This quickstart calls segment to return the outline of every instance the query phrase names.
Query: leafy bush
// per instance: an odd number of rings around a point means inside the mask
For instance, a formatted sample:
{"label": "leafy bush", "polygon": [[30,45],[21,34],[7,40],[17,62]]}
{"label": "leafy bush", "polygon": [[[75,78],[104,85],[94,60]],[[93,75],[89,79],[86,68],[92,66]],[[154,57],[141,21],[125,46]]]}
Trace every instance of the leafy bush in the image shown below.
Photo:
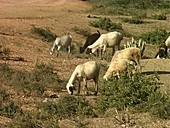
{"label": "leafy bush", "polygon": [[13,102],[14,101],[10,101],[8,102],[2,103],[0,106],[0,115],[2,115],[9,118],[13,118],[15,116],[17,116],[15,115],[22,112],[22,111],[19,105]]}
{"label": "leafy bush", "polygon": [[149,111],[153,114],[161,118],[166,119],[170,119],[170,108],[169,110],[170,106],[170,97],[167,95],[163,94],[159,92],[158,93],[152,94],[151,95],[148,100]]}
{"label": "leafy bush", "polygon": [[142,24],[143,22],[140,18],[136,17],[131,17],[133,18],[124,18],[123,21],[124,22],[132,24]]}
{"label": "leafy bush", "polygon": [[9,56],[10,52],[10,49],[8,48],[2,48],[2,51],[0,51],[0,56]]}
{"label": "leafy bush", "polygon": [[22,113],[22,115],[17,116],[12,120],[14,121],[8,124],[8,128],[49,128],[47,127],[54,128],[59,128],[58,123],[58,118],[52,115],[52,114],[50,115],[45,112],[38,111],[34,112],[36,111],[28,112],[30,111],[25,111],[26,112]]}
{"label": "leafy bush", "polygon": [[[152,9],[156,11],[157,11],[156,9],[169,9],[170,7],[170,1],[166,0],[144,0],[112,0],[90,0],[90,2],[92,2],[96,4],[96,6],[90,11],[97,12],[100,14],[110,14],[127,15],[137,15],[141,13],[146,12],[147,9]],[[164,10],[166,11],[168,10]]]}
{"label": "leafy bush", "polygon": [[90,21],[90,25],[95,27],[103,29],[109,31],[119,30],[123,30],[122,27],[123,26],[119,23],[113,23],[110,19],[105,17],[106,18],[101,18],[97,20],[92,21],[91,23]]}
{"label": "leafy bush", "polygon": [[168,17],[164,14],[156,14],[152,16],[153,19],[160,20],[166,20],[167,18]]}
{"label": "leafy bush", "polygon": [[156,45],[160,45],[165,42],[165,41],[170,34],[170,33],[163,29],[158,29],[156,30],[151,32],[145,33],[139,36],[138,38],[140,38],[146,42],[152,44]]}
{"label": "leafy bush", "polygon": [[147,76],[140,74],[136,74],[132,77],[125,73],[121,73],[121,78],[116,81],[115,81],[111,79],[108,81],[101,81],[102,83],[100,86],[100,95],[97,99],[96,106],[98,113],[104,113],[107,109],[111,108],[115,108],[118,110],[123,110],[130,107],[136,108],[137,113],[138,112],[142,111],[149,112],[156,116],[161,118],[168,119],[170,118],[170,109],[169,111],[170,103],[170,97],[166,94],[160,92],[159,89],[160,88],[159,84],[157,80],[157,75],[153,76]]}
{"label": "leafy bush", "polygon": [[56,102],[46,102],[42,104],[41,104],[39,108],[43,110],[44,111],[48,112],[49,114],[53,114],[60,118],[63,117],[67,118],[74,117],[77,115],[81,115],[88,116],[86,117],[93,116],[91,117],[95,116],[95,114],[92,108],[92,107],[88,102],[81,98],[76,98],[72,96],[63,96],[65,97],[60,97],[58,101],[58,102],[54,103]]}
{"label": "leafy bush", "polygon": [[2,89],[1,91],[0,89],[0,103],[4,103],[2,102],[7,101],[10,99],[10,95],[6,90]]}
{"label": "leafy bush", "polygon": [[55,40],[57,36],[48,29],[39,28],[34,26],[33,27],[31,30],[32,33],[37,35],[41,37],[43,41],[51,42]]}
{"label": "leafy bush", "polygon": [[97,104],[98,108],[100,111],[104,111],[108,108],[113,107],[117,108],[119,110],[123,110],[125,107],[130,106],[134,106],[148,100],[148,96],[153,93],[157,90],[158,86],[157,82],[156,82],[154,77],[147,77],[143,75],[139,74],[135,74],[132,78],[127,75],[129,74],[124,73],[120,76],[122,77],[116,81],[111,80],[107,81],[102,81],[102,83],[100,86],[100,95],[98,99],[97,100]]}
{"label": "leafy bush", "polygon": [[11,68],[6,64],[1,64],[0,69],[0,75],[2,76],[4,83],[8,85],[12,85],[16,87],[16,89],[21,90],[28,95],[34,94],[37,95],[42,95],[45,90],[45,86],[49,85],[49,83],[52,85],[60,85],[56,87],[58,87],[58,90],[61,90],[61,83],[62,81],[58,78],[57,74],[54,74],[53,72],[53,68],[44,64],[40,63],[42,64],[37,64],[35,68],[34,68],[32,72],[16,70],[12,68]]}
{"label": "leafy bush", "polygon": [[76,33],[84,36],[87,37],[91,34],[89,31],[90,30],[80,28],[76,26],[73,28],[73,31],[77,32]]}

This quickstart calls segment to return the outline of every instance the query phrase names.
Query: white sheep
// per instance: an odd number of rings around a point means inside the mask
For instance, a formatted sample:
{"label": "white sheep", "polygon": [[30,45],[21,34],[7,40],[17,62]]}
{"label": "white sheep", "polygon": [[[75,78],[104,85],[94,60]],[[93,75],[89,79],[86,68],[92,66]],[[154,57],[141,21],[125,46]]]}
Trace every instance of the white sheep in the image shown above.
{"label": "white sheep", "polygon": [[87,84],[87,80],[89,80],[93,79],[95,83],[95,95],[97,95],[98,89],[98,81],[100,68],[100,64],[97,62],[93,61],[89,61],[87,62],[86,62],[82,64],[77,65],[68,82],[66,86],[66,88],[68,92],[68,93],[72,95],[73,94],[74,86],[73,84],[75,80],[78,80],[79,84],[78,89],[78,94],[80,94],[80,90],[81,84],[82,79],[83,79],[85,83],[85,87],[88,92]]}
{"label": "white sheep", "polygon": [[166,45],[169,49],[170,47],[170,35],[165,42],[165,47]]}
{"label": "white sheep", "polygon": [[128,47],[130,48],[126,48],[122,50],[116,51],[112,58],[111,62],[112,64],[112,60],[113,61],[121,59],[127,59],[136,63],[136,65],[140,66],[138,65],[140,65],[139,62],[140,64],[139,60],[141,59],[141,52],[139,48],[133,47]]}
{"label": "white sheep", "polygon": [[119,73],[125,71],[129,70],[128,69],[128,66],[131,65],[136,65],[138,66],[134,68],[136,71],[137,67],[138,67],[140,71],[140,63],[139,61],[141,57],[141,53],[139,48],[131,47],[121,50],[117,51],[116,52],[113,57],[110,64],[108,69],[103,77],[103,78],[107,80],[107,78],[114,76],[119,76]]}
{"label": "white sheep", "polygon": [[170,35],[165,42],[165,46],[167,47],[167,55],[169,59],[170,55],[169,57],[170,52]]}
{"label": "white sheep", "polygon": [[168,58],[170,57],[169,53],[170,55],[170,35],[162,45],[161,43],[161,47],[160,45],[159,50],[155,56],[155,58],[159,59],[163,59]]}
{"label": "white sheep", "polygon": [[92,49],[92,53],[93,53],[98,49],[100,48],[103,49],[104,54],[106,52],[106,48],[109,47],[113,48],[112,49],[112,55],[114,54],[115,50],[115,46],[118,46],[118,49],[120,49],[119,46],[120,48],[120,43],[123,38],[123,36],[120,32],[114,31],[115,32],[110,32],[106,34],[102,34],[98,39],[97,41],[92,44],[93,45],[88,46],[89,49]]}
{"label": "white sheep", "polygon": [[[120,73],[123,72],[128,72],[129,75],[131,71],[133,73],[134,73],[136,69],[135,63],[134,62],[127,59],[121,59],[113,61],[112,62],[109,67],[107,71],[103,77],[103,79],[108,80],[108,78],[115,77],[119,78]],[[133,66],[132,70],[134,71],[132,71],[128,70],[130,69],[130,66]]]}
{"label": "white sheep", "polygon": [[57,48],[57,57],[59,55],[59,51],[61,47],[67,47],[68,53],[72,52],[71,51],[71,48],[72,36],[69,34],[59,37],[57,37],[53,44],[52,49],[51,47],[50,54],[52,55],[55,49],[56,46]]}

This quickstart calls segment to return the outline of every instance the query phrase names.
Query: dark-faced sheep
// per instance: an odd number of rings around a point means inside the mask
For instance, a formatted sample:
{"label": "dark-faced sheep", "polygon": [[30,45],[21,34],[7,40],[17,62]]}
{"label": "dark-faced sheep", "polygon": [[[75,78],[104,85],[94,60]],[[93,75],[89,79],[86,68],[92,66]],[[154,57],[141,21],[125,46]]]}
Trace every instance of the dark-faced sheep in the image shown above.
{"label": "dark-faced sheep", "polygon": [[[92,45],[100,37],[100,32],[97,30],[97,33],[94,33],[91,35],[87,37],[86,42],[84,43],[83,47],[80,47],[80,53],[83,53],[86,50],[86,53],[89,54],[91,53],[91,50],[87,48],[89,45]],[[98,55],[98,51],[97,51],[97,55]],[[87,50],[86,49],[87,49]]]}
{"label": "dark-faced sheep", "polygon": [[161,46],[160,46],[159,50],[156,55],[155,58],[159,59],[163,59],[168,58],[170,57],[169,53],[170,55],[170,35],[166,40],[164,44]]}

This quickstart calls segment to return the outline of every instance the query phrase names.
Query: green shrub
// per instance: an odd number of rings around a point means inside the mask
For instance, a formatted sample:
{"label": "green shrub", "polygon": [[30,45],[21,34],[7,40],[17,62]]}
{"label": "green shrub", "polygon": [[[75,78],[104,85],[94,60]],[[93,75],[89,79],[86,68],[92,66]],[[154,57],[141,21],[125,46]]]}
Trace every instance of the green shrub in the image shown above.
{"label": "green shrub", "polygon": [[161,118],[166,119],[170,119],[170,108],[169,110],[170,106],[170,97],[167,95],[163,94],[159,92],[154,94],[153,94],[149,97],[148,101],[149,105],[148,104],[149,108],[149,111],[153,114]]}
{"label": "green shrub", "polygon": [[164,14],[156,14],[152,16],[153,19],[160,20],[166,20],[167,18],[168,17]]}
{"label": "green shrub", "polygon": [[145,33],[139,36],[138,38],[140,38],[146,42],[150,44],[158,45],[158,46],[165,42],[165,41],[170,34],[170,32],[169,34],[166,30],[162,29],[158,29],[156,30],[151,32]]}
{"label": "green shrub", "polygon": [[122,28],[122,24],[118,23],[113,23],[110,19],[105,17],[106,18],[101,18],[97,20],[91,21],[90,24],[92,26],[103,29],[109,31],[120,30],[124,30]]}
{"label": "green shrub", "polygon": [[22,111],[19,105],[15,103],[12,101],[7,101],[9,102],[2,103],[0,106],[0,115],[10,118],[13,118],[15,116],[17,116],[15,115],[22,112]]}
{"label": "green shrub", "polygon": [[101,81],[102,83],[100,86],[100,91],[99,89],[100,94],[99,98],[97,100],[97,108],[99,111],[100,112],[104,112],[106,109],[111,108],[115,108],[119,110],[123,110],[125,108],[129,106],[133,106],[132,107],[147,101],[150,94],[155,93],[158,87],[159,87],[157,82],[155,81],[155,77],[148,77],[140,74],[136,74],[132,77],[129,77],[128,74],[124,73],[122,73],[121,78],[116,81],[114,80],[105,81]]}
{"label": "green shrub", "polygon": [[34,111],[30,112],[29,111],[25,111],[22,115],[16,116],[13,120],[13,122],[9,123],[8,124],[8,128],[59,128],[58,123],[58,118],[52,115],[52,114],[50,115],[45,112],[38,111]]}
{"label": "green shrub", "polygon": [[96,13],[103,14],[108,14],[125,15],[137,15],[144,12],[147,12],[147,9],[154,10],[155,12],[159,10],[157,9],[164,9],[167,13],[167,9],[169,9],[170,7],[170,1],[166,0],[134,0],[102,0],[90,0],[90,2],[92,2],[97,5],[95,7],[90,10]]}
{"label": "green shrub", "polygon": [[77,32],[76,33],[84,36],[87,37],[92,34],[89,32],[89,30],[77,27],[76,25],[73,29],[73,31]]}
{"label": "green shrub", "polygon": [[51,42],[55,40],[57,36],[58,35],[56,35],[49,30],[51,29],[46,29],[40,28],[33,26],[33,28],[31,28],[31,31],[32,33],[37,35],[41,37],[43,41]]}
{"label": "green shrub", "polygon": [[43,110],[44,111],[48,112],[49,114],[53,114],[60,118],[63,117],[67,118],[74,117],[77,115],[83,115],[89,117],[89,116],[91,117],[95,116],[95,114],[93,110],[91,105],[88,102],[81,98],[76,98],[72,96],[63,96],[65,97],[60,97],[58,101],[59,102],[46,102],[40,105],[39,108]]}
{"label": "green shrub", "polygon": [[10,95],[6,90],[2,89],[1,91],[0,89],[0,103],[4,103],[2,102],[7,101],[10,99]]}
{"label": "green shrub", "polygon": [[124,18],[123,21],[124,22],[132,24],[142,24],[143,22],[140,18],[136,17],[131,17],[133,18]]}
{"label": "green shrub", "polygon": [[42,95],[45,90],[45,88],[47,85],[54,86],[58,85],[58,86],[54,88],[58,88],[58,90],[61,90],[62,88],[62,82],[58,77],[56,73],[54,75],[53,70],[53,68],[42,63],[38,64],[37,64],[35,68],[34,68],[32,72],[16,70],[12,68],[11,68],[6,64],[1,64],[0,67],[0,75],[2,76],[3,80],[3,82],[7,85],[11,85],[15,87],[15,89],[21,90],[28,95],[33,95],[31,94],[38,95]]}
{"label": "green shrub", "polygon": [[0,56],[9,56],[10,52],[10,49],[8,48],[2,48],[2,51],[0,51]]}

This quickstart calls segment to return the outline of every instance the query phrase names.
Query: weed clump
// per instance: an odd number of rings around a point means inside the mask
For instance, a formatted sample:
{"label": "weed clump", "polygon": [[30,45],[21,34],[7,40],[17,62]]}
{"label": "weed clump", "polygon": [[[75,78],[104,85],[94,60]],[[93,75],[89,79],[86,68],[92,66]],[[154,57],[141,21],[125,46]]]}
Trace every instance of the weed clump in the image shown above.
{"label": "weed clump", "polygon": [[141,18],[137,17],[133,17],[131,18],[124,18],[123,21],[124,22],[132,24],[142,24],[143,22]]}
{"label": "weed clump", "polygon": [[120,23],[113,23],[110,19],[105,17],[106,18],[101,18],[97,20],[91,21],[90,24],[92,26],[103,29],[108,31],[123,30],[122,28],[122,24]]}
{"label": "weed clump", "polygon": [[32,33],[37,35],[41,37],[43,41],[51,42],[55,40],[57,36],[58,35],[54,35],[56,34],[52,33],[50,29],[45,29],[33,26],[33,28],[31,28],[31,31]]}
{"label": "weed clump", "polygon": [[72,118],[70,117],[75,118],[73,117],[78,116],[82,115],[88,117],[92,117],[96,116],[95,111],[94,113],[93,108],[85,99],[81,98],[76,98],[72,96],[65,96],[60,98],[59,98],[58,102],[46,102],[42,104],[41,104],[39,108],[43,110],[44,111],[48,112],[49,114],[53,114],[60,118]]}
{"label": "weed clump", "polygon": [[78,34],[82,35],[86,37],[90,36],[91,32],[90,34],[89,30],[80,28],[76,26],[72,29],[72,30],[76,32]]}
{"label": "weed clump", "polygon": [[121,73],[121,78],[116,81],[112,80],[106,81],[102,81],[102,84],[99,86],[101,87],[99,91],[100,95],[97,99],[96,105],[96,109],[97,109],[99,113],[104,113],[107,109],[111,108],[115,108],[120,111],[121,111],[129,107],[138,108],[136,111],[138,112],[142,109],[143,111],[147,111],[162,118],[169,118],[170,114],[168,107],[170,107],[170,97],[165,94],[159,92],[159,84],[156,79],[157,79],[157,76],[147,76],[140,74],[136,74],[132,77],[130,77],[125,73]]}
{"label": "weed clump", "polygon": [[168,17],[164,14],[155,14],[151,17],[154,19],[159,20],[166,20],[167,18]]}
{"label": "weed clump", "polygon": [[24,71],[17,70],[10,67],[6,64],[1,64],[0,67],[0,77],[1,75],[5,85],[11,85],[15,87],[15,89],[23,91],[25,94],[30,95],[41,95],[44,93],[45,89],[46,86],[50,84],[51,86],[56,85],[54,86],[59,85],[55,88],[58,88],[59,91],[61,88],[61,86],[60,86],[62,82],[58,77],[56,73],[54,75],[53,70],[54,72],[53,67],[51,67],[42,63],[38,64],[36,64],[36,65],[32,72]]}
{"label": "weed clump", "polygon": [[139,36],[139,38],[140,38],[146,42],[150,44],[158,45],[159,46],[163,43],[164,43],[167,38],[170,34],[170,33],[163,29],[158,29],[156,30],[151,32],[145,33]]}

